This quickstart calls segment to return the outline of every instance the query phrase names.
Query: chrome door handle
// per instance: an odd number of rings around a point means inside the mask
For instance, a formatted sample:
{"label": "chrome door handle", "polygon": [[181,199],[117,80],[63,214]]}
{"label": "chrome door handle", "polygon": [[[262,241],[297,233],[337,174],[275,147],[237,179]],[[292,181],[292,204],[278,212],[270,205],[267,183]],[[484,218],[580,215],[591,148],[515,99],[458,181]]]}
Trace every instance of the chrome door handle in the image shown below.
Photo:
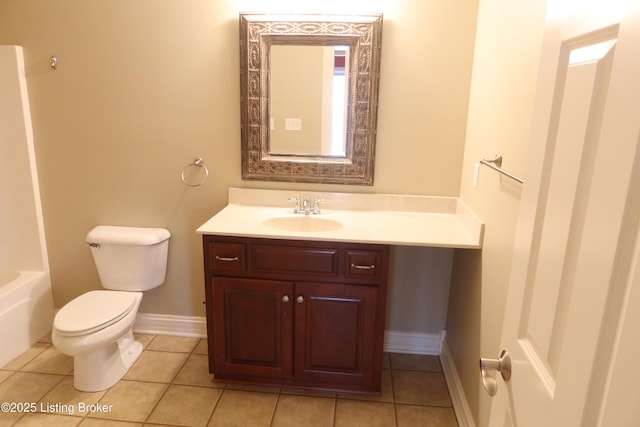
{"label": "chrome door handle", "polygon": [[509,351],[503,350],[499,359],[494,359],[480,358],[480,364],[481,374],[484,388],[490,396],[494,396],[497,391],[497,383],[494,377],[489,376],[489,370],[500,372],[505,382],[510,380],[511,374],[511,361]]}

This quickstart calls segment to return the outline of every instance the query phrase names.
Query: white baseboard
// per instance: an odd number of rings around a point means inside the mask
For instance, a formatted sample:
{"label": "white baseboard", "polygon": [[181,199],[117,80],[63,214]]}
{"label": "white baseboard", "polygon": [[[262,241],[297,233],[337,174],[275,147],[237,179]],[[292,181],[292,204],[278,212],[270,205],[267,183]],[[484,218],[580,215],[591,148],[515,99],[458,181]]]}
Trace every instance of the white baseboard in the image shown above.
{"label": "white baseboard", "polygon": [[455,414],[460,427],[474,427],[476,426],[467,400],[452,356],[445,341],[442,346],[442,351],[440,355],[440,360],[442,365],[445,378],[450,394]]}
{"label": "white baseboard", "polygon": [[[179,336],[206,338],[206,317],[169,315],[148,313],[138,313],[133,329],[137,333],[161,334]],[[414,354],[421,354],[440,355],[445,335],[445,330],[438,333],[412,333],[393,331],[385,331],[385,337],[384,350],[390,352],[396,352]]]}
{"label": "white baseboard", "polygon": [[206,317],[168,315],[147,313],[138,313],[133,329],[137,333],[157,334],[190,337],[204,338],[207,336],[206,325]]}
{"label": "white baseboard", "polygon": [[[206,338],[206,317],[168,315],[148,313],[138,313],[133,329],[137,333],[159,334],[179,336]],[[446,334],[444,330],[439,333],[412,333],[393,331],[385,331],[384,351],[391,352],[418,354],[440,355],[442,349],[442,344]]]}
{"label": "white baseboard", "polygon": [[385,331],[384,351],[388,352],[416,354],[439,355],[441,353],[442,345],[446,332],[441,330],[439,333],[411,333],[395,331]]}

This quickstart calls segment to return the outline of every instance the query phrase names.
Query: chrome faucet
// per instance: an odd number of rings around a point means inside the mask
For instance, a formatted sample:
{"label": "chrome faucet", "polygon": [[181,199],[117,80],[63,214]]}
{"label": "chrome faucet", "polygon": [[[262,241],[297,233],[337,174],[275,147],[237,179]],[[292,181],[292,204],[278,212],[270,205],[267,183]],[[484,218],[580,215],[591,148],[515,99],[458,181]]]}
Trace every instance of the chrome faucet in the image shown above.
{"label": "chrome faucet", "polygon": [[316,214],[320,214],[319,204],[328,202],[323,198],[314,198],[313,204],[312,213]]}
{"label": "chrome faucet", "polygon": [[311,203],[307,197],[306,196],[302,202],[301,210],[303,211],[305,215],[309,215],[311,212]]}
{"label": "chrome faucet", "polygon": [[319,208],[319,204],[327,201],[321,198],[313,198],[313,201],[310,200],[308,196],[301,200],[300,196],[295,196],[293,197],[289,197],[288,201],[297,203],[296,204],[293,211],[294,214],[316,215],[321,213]]}

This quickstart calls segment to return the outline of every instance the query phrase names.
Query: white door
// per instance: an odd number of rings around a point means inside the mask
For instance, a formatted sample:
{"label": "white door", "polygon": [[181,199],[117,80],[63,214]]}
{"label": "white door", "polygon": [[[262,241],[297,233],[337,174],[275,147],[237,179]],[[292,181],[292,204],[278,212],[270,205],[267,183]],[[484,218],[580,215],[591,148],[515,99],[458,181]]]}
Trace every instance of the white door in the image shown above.
{"label": "white door", "polygon": [[640,3],[636,0],[580,1],[550,0],[542,56],[527,177],[523,190],[502,339],[502,349],[484,357],[498,357],[503,348],[510,352],[512,365],[510,381],[497,380],[498,391],[492,402],[490,426],[640,426],[640,330],[638,318],[640,283],[638,244],[640,201]]}

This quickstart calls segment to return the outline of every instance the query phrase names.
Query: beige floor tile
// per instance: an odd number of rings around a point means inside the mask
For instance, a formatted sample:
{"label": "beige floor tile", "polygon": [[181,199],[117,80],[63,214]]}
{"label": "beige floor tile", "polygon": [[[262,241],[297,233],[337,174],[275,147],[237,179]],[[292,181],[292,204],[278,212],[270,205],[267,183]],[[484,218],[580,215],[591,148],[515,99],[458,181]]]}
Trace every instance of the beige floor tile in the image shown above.
{"label": "beige floor tile", "polygon": [[351,427],[355,426],[378,427],[390,427],[395,426],[395,415],[393,403],[371,402],[338,399],[336,404],[335,421],[335,427]]}
{"label": "beige floor tile", "polygon": [[16,372],[0,385],[0,402],[36,402],[40,399],[58,383],[66,377],[58,375],[23,372]]}
{"label": "beige floor tile", "polygon": [[101,419],[86,418],[78,425],[81,427],[141,427],[144,425],[141,423],[135,423],[131,422]]}
{"label": "beige floor tile", "polygon": [[272,393],[266,393],[250,392],[235,390],[225,390],[220,399],[208,426],[223,427],[269,426],[273,417],[274,412],[279,395]]}
{"label": "beige floor tile", "polygon": [[391,376],[391,371],[388,369],[383,369],[381,377],[381,396],[360,394],[340,393],[338,395],[339,398],[382,402],[393,402],[394,400],[393,390]]}
{"label": "beige floor tile", "polygon": [[81,419],[76,417],[64,415],[39,413],[30,413],[25,415],[13,426],[18,427],[39,427],[43,426],[60,427],[69,427],[76,426],[80,423]]}
{"label": "beige floor tile", "polygon": [[[47,374],[23,372],[16,372],[0,384],[0,402],[20,403],[32,403],[37,406],[36,403],[59,382],[64,378],[64,376]],[[24,412],[0,412],[0,425],[9,425],[21,417]]]}
{"label": "beige floor tile", "polygon": [[393,389],[395,402],[426,405],[451,406],[451,402],[443,374],[425,372],[407,371],[393,371],[392,373]]}
{"label": "beige floor tile", "polygon": [[125,375],[124,379],[167,383],[171,382],[183,365],[189,355],[183,353],[163,352],[145,350],[139,358]]}
{"label": "beige floor tile", "polygon": [[[266,386],[254,385],[232,384],[226,384],[224,387],[225,389],[234,390],[254,392],[271,393],[277,394],[281,391],[279,387]],[[225,383],[220,383],[223,384]]]}
{"label": "beige floor tile", "polygon": [[155,335],[149,334],[136,334],[138,333],[134,334],[134,339],[139,342],[143,345],[143,348],[146,348],[151,342],[155,337]]}
{"label": "beige floor tile", "polygon": [[179,385],[171,385],[149,417],[148,421],[154,423],[162,423],[174,425],[198,427],[206,425],[222,392],[221,389]]}
{"label": "beige floor tile", "polygon": [[179,352],[190,353],[195,348],[198,343],[199,339],[197,338],[157,335],[148,346],[147,349],[156,351]]}
{"label": "beige floor tile", "polygon": [[458,426],[453,408],[446,408],[426,406],[419,406],[396,404],[396,412],[398,427],[413,427],[418,426],[441,427],[456,427]]}
{"label": "beige floor tile", "polygon": [[276,408],[272,425],[274,427],[314,427],[333,426],[335,410],[335,399],[319,397],[308,397],[293,395],[280,395]]}
{"label": "beige floor tile", "polygon": [[7,370],[18,370],[33,359],[42,352],[46,349],[51,346],[51,344],[43,343],[36,343],[23,353],[15,358],[4,366],[3,365],[2,369]]}
{"label": "beige floor tile", "polygon": [[69,415],[82,416],[86,415],[87,411],[83,409],[98,402],[107,391],[93,392],[83,392],[75,389],[73,385],[73,376],[67,376],[40,400],[39,404],[49,406],[59,404],[58,408],[60,408]]}
{"label": "beige floor tile", "polygon": [[391,368],[390,363],[390,353],[386,352],[383,353],[382,368],[385,369],[389,369]]}
{"label": "beige floor tile", "polygon": [[214,383],[212,382],[213,374],[209,374],[208,358],[206,355],[196,354],[191,354],[174,379],[172,383],[188,385],[195,385],[220,388],[224,388],[224,384]]}
{"label": "beige floor tile", "polygon": [[88,417],[95,418],[104,418],[143,422],[151,412],[169,385],[164,384],[122,380],[110,389],[109,389],[99,402],[102,405],[110,405],[110,411],[102,413],[96,412],[89,414]]}
{"label": "beige floor tile", "polygon": [[442,372],[441,365],[438,356],[428,355],[405,354],[395,353],[390,353],[391,368],[395,370],[409,370],[414,371],[437,372]]}
{"label": "beige floor tile", "polygon": [[51,332],[49,332],[49,333],[40,339],[39,338],[38,342],[52,344],[52,339]]}
{"label": "beige floor tile", "polygon": [[20,369],[21,371],[45,373],[67,375],[73,370],[74,364],[73,358],[61,353],[54,346],[50,346],[40,353],[28,363]]}
{"label": "beige floor tile", "polygon": [[[67,375],[72,369],[72,358],[62,355],[46,340],[42,340],[0,370],[0,401],[19,402],[35,402],[53,406],[49,413],[27,414],[0,413],[0,426],[53,425],[91,427],[140,427],[147,421],[155,426],[173,425],[247,426],[357,426],[396,425],[400,427],[415,426],[454,427],[457,423],[438,357],[385,353],[383,358],[382,395],[376,396],[342,393],[328,393],[304,392],[288,389],[232,385],[211,382],[212,376],[208,371],[207,340],[203,339],[136,334],[136,339],[146,347],[144,353],[123,379],[108,391],[95,393],[79,392],[73,388],[73,376]],[[86,415],[78,413],[79,403],[93,404],[97,401],[103,405],[112,405],[108,413],[94,412]],[[69,407],[74,407],[73,416],[68,411]]]}
{"label": "beige floor tile", "polygon": [[289,387],[284,387],[280,389],[280,394],[287,394],[303,396],[333,398],[337,397],[337,393],[333,391],[318,390],[308,389]]}
{"label": "beige floor tile", "polygon": [[193,353],[200,354],[208,354],[208,342],[206,338],[204,339],[200,339],[193,351]]}
{"label": "beige floor tile", "polygon": [[0,383],[1,383],[6,379],[11,376],[14,372],[15,371],[1,370],[0,371]]}

